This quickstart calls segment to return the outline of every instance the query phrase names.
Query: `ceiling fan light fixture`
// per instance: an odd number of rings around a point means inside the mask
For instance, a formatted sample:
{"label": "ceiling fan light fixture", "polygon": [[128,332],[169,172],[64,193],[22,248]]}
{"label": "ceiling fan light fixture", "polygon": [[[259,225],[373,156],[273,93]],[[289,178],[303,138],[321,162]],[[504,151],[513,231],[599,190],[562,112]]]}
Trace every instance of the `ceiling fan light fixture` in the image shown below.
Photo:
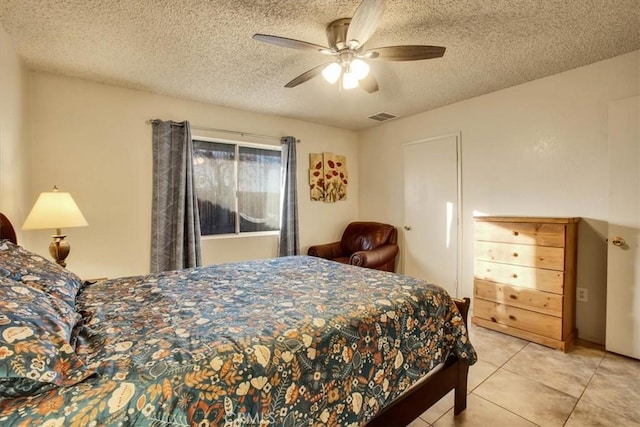
{"label": "ceiling fan light fixture", "polygon": [[332,84],[336,83],[340,76],[342,68],[337,62],[335,62],[328,65],[323,69],[322,74],[324,78],[328,83]]}
{"label": "ceiling fan light fixture", "polygon": [[358,80],[353,72],[345,72],[342,76],[342,88],[346,90],[352,89],[358,87]]}
{"label": "ceiling fan light fixture", "polygon": [[380,90],[376,79],[370,72],[369,60],[378,59],[384,61],[414,61],[443,57],[446,47],[423,45],[403,45],[378,47],[373,50],[365,50],[364,47],[377,28],[384,9],[385,0],[361,0],[352,18],[340,18],[326,25],[326,34],[329,47],[294,39],[264,34],[254,34],[253,38],[258,41],[287,48],[311,51],[334,57],[335,63],[317,65],[285,84],[285,88],[293,88],[313,78],[322,74],[325,80],[331,84],[338,83],[339,90],[347,90],[361,86],[368,93],[374,93]]}
{"label": "ceiling fan light fixture", "polygon": [[370,66],[364,61],[356,58],[351,62],[350,67],[351,71],[357,80],[361,80],[368,76],[370,70]]}
{"label": "ceiling fan light fixture", "polygon": [[349,49],[354,50],[358,49],[360,46],[360,44],[358,40],[352,39],[347,42],[347,45]]}

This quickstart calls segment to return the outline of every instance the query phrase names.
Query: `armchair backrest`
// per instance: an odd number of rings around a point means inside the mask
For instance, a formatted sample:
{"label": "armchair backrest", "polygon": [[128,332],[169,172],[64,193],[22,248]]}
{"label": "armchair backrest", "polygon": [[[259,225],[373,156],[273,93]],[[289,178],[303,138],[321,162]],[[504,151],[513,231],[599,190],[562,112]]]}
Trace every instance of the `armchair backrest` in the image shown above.
{"label": "armchair backrest", "polygon": [[0,239],[6,239],[12,242],[12,243],[17,244],[16,234],[14,229],[11,223],[8,219],[4,214],[0,213]]}
{"label": "armchair backrest", "polygon": [[386,224],[374,222],[352,222],[347,227],[342,235],[341,244],[342,253],[346,255],[363,250],[371,250],[385,244],[397,244],[397,231],[394,226]]}

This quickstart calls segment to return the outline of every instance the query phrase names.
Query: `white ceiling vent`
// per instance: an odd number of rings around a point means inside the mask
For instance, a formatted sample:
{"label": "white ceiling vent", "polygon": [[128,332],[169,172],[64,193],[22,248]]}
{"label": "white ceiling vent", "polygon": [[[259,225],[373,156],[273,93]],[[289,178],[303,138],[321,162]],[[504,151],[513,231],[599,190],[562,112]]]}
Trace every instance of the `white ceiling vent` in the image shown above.
{"label": "white ceiling vent", "polygon": [[367,117],[370,119],[381,122],[393,119],[397,117],[396,115],[386,112],[381,112],[374,115]]}

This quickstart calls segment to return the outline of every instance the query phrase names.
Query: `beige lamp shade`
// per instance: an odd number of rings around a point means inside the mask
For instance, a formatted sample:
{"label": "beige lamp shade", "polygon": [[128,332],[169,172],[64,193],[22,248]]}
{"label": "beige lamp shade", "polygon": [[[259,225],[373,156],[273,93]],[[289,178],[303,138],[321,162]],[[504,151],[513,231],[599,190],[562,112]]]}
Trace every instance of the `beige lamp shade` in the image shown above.
{"label": "beige lamp shade", "polygon": [[22,228],[26,230],[35,229],[57,229],[75,227],[88,226],[87,222],[77,205],[69,193],[59,191],[54,187],[54,191],[41,193],[24,223]]}

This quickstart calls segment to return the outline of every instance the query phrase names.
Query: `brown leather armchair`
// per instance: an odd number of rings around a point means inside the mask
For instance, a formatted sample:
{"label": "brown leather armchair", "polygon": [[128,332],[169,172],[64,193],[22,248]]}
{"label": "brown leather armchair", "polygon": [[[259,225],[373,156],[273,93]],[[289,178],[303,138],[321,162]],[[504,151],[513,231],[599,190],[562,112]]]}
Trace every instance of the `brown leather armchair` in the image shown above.
{"label": "brown leather armchair", "polygon": [[345,229],[340,242],[311,246],[308,250],[308,255],[332,260],[343,263],[391,272],[395,272],[395,259],[399,250],[397,243],[397,229],[391,225],[374,222],[353,222]]}

